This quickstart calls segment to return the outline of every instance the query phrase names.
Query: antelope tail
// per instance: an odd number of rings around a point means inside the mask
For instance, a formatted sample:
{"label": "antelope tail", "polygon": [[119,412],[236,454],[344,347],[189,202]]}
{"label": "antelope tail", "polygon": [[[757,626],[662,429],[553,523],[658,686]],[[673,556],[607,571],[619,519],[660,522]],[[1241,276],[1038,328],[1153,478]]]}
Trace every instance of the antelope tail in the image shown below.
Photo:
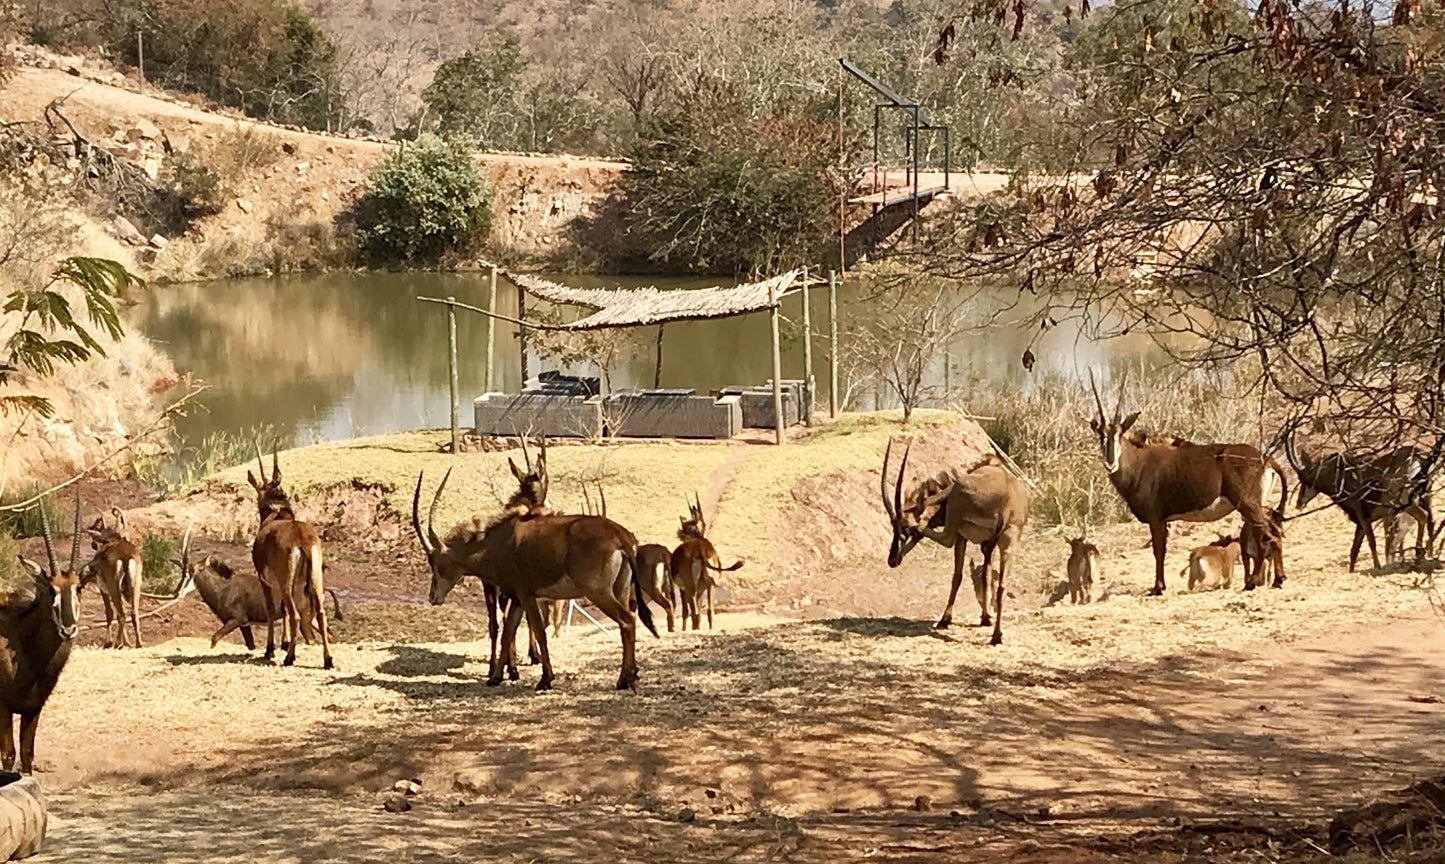
{"label": "antelope tail", "polygon": [[639,619],[655,638],[660,638],[660,634],[656,628],[648,605],[643,593],[642,581],[638,572],[635,549],[629,546],[624,548],[623,552],[629,571],[634,600],[637,606],[637,614]]}
{"label": "antelope tail", "polygon": [[332,589],[328,588],[324,592],[330,596],[333,603],[334,612],[334,616],[337,621],[345,621],[336,592]]}
{"label": "antelope tail", "polygon": [[716,572],[730,572],[738,570],[744,565],[744,561],[740,560],[727,567],[722,567],[707,561],[703,562],[705,567],[710,570]]}

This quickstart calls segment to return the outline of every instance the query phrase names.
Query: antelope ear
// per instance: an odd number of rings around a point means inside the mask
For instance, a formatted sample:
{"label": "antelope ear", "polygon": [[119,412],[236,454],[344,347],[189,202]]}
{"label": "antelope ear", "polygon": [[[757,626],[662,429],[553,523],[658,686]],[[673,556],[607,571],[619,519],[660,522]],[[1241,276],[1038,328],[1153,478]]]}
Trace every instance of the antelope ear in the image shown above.
{"label": "antelope ear", "polygon": [[1096,434],[1100,434],[1102,427],[1097,419],[1090,419],[1089,424],[1092,431]]}
{"label": "antelope ear", "polygon": [[253,473],[248,470],[247,475],[247,479],[251,486],[258,492],[261,490],[262,486],[257,480]]}
{"label": "antelope ear", "polygon": [[16,556],[23,568],[28,572],[31,577],[38,581],[43,580],[44,574],[44,570],[40,564],[23,556]]}
{"label": "antelope ear", "polygon": [[1120,427],[1122,431],[1127,431],[1138,419],[1141,413],[1136,411],[1127,416],[1122,422]]}
{"label": "antelope ear", "polygon": [[524,478],[525,474],[517,465],[513,459],[509,457],[507,462],[516,480],[520,481]]}

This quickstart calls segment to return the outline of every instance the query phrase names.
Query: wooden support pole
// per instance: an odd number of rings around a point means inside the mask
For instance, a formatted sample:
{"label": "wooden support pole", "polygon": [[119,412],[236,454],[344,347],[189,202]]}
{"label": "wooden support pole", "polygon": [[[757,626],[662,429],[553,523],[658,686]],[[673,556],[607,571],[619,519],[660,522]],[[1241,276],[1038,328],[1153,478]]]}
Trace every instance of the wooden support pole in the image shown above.
{"label": "wooden support pole", "polygon": [[838,360],[837,290],[838,282],[836,271],[829,271],[829,328],[830,332],[829,365],[829,391],[830,419],[836,419],[839,413]]}
{"label": "wooden support pole", "polygon": [[488,301],[487,308],[489,314],[487,318],[486,329],[486,336],[484,392],[492,392],[494,385],[494,356],[495,318],[491,316],[496,312],[498,269],[497,265],[492,265],[490,269]]}
{"label": "wooden support pole", "polygon": [[663,364],[664,336],[665,324],[659,324],[657,332],[656,351],[656,359],[654,381],[654,389],[660,389],[661,383],[661,375]]}
{"label": "wooden support pole", "polygon": [[781,445],[785,443],[785,424],[781,383],[780,320],[780,303],[775,282],[769,286],[772,351],[772,383],[775,418],[776,444]]}
{"label": "wooden support pole", "polygon": [[[527,347],[527,329],[524,324],[519,326],[518,332],[519,342],[520,364],[521,383],[519,390],[524,389],[529,378],[529,363]],[[520,286],[517,287],[518,321],[525,321],[525,292]]]}
{"label": "wooden support pole", "polygon": [[451,454],[458,454],[460,450],[459,421],[459,386],[455,298],[449,295],[447,301],[449,348],[450,415],[451,445]]}
{"label": "wooden support pole", "polygon": [[813,405],[815,392],[814,387],[811,316],[810,303],[809,275],[808,268],[804,267],[802,271],[803,284],[802,291],[802,317],[804,336],[804,385],[806,392],[804,419],[806,425],[811,427],[814,421],[813,412]]}
{"label": "wooden support pole", "polygon": [[143,37],[143,32],[137,29],[136,38],[137,42],[138,70],[140,82],[144,88],[146,82]]}

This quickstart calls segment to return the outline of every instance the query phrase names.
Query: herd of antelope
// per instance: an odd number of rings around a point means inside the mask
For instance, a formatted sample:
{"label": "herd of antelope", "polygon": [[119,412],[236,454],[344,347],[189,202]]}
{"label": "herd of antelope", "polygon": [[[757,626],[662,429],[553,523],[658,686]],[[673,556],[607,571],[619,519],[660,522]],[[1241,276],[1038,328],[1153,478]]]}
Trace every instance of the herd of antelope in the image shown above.
{"label": "herd of antelope", "polygon": [[[664,609],[669,632],[678,618],[683,629],[713,623],[713,596],[718,574],[740,569],[742,560],[724,568],[710,539],[701,500],[694,497],[679,525],[677,547],[639,543],[633,533],[606,515],[606,494],[598,488],[599,513],[565,514],[550,509],[545,437],[536,460],[522,440],[523,467],[507,460],[518,487],[494,518],[465,521],[441,537],[434,523],[450,470],[433,492],[424,530],[420,512],[424,476],[419,474],[412,502],[412,526],[430,569],[430,603],[440,604],[467,575],[481,580],[488,613],[490,646],[488,686],[518,679],[515,642],[522,616],[527,618],[533,658],[542,668],[538,691],[554,684],[545,626],[561,602],[585,600],[617,625],[623,647],[618,689],[637,687],[636,621],[657,637],[649,601]],[[1122,415],[1122,393],[1109,417],[1091,378],[1096,414],[1090,421],[1109,479],[1136,519],[1149,526],[1155,565],[1152,595],[1163,594],[1169,522],[1213,522],[1238,511],[1242,519],[1241,532],[1192,551],[1186,570],[1189,588],[1230,587],[1234,563],[1243,563],[1245,589],[1284,583],[1283,540],[1288,483],[1283,467],[1251,444],[1201,444],[1133,429],[1139,414]],[[36,723],[79,631],[78,606],[80,588],[93,583],[103,597],[107,647],[129,645],[126,624],[139,648],[142,559],[118,509],[90,524],[91,560],[81,563],[82,503],[77,485],[70,563],[59,568],[47,513],[40,508],[46,563],[20,559],[34,580],[34,590],[17,592],[0,610],[0,762],[9,771],[16,761],[11,715],[21,716],[20,766],[32,772]],[[299,641],[320,642],[324,668],[333,669],[320,535],[297,516],[284,487],[277,453],[269,475],[258,452],[259,476],[246,472],[257,499],[257,527],[252,550],[253,576],[210,556],[193,563],[189,529],[182,543],[175,600],[194,589],[220,622],[211,645],[238,629],[248,649],[256,647],[251,626],[267,626],[265,659],[276,656],[276,622],[283,624],[284,665],[294,664]],[[971,541],[980,547],[984,563],[970,571],[983,626],[992,626],[991,644],[1001,644],[1004,587],[1028,517],[1030,493],[1008,462],[992,454],[966,469],[944,471],[904,489],[911,445],[905,447],[890,487],[893,442],[889,441],[880,475],[882,503],[893,530],[887,562],[894,568],[925,538],[954,551],[953,583],[938,628],[950,627]],[[1363,541],[1380,567],[1374,525],[1387,523],[1386,561],[1399,553],[1397,517],[1407,514],[1418,523],[1416,553],[1433,548],[1437,534],[1429,482],[1439,454],[1404,446],[1382,456],[1343,452],[1313,457],[1297,448],[1292,426],[1283,432],[1284,450],[1299,480],[1298,508],[1324,493],[1356,526],[1348,564],[1353,571]],[[1089,602],[1101,568],[1098,548],[1081,537],[1069,541],[1067,594],[1075,604]],[[342,615],[332,592],[334,618]]]}

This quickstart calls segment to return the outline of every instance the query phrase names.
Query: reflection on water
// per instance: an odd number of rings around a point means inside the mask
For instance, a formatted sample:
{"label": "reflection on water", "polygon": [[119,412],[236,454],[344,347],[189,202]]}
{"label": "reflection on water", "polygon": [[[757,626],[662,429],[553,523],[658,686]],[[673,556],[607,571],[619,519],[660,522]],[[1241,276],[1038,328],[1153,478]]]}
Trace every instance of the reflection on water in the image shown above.
{"label": "reflection on water", "polygon": [[[130,312],[130,322],[171,356],[177,368],[212,385],[202,399],[205,409],[177,420],[181,441],[192,445],[215,431],[242,432],[264,424],[276,428],[284,445],[446,425],[448,421],[447,329],[444,307],[416,301],[417,296],[447,297],[485,308],[489,281],[485,274],[334,274],[318,276],[239,280],[157,288]],[[771,376],[769,316],[757,314],[722,320],[671,324],[665,329],[662,386],[711,390],[736,383],[762,383]],[[1018,360],[1034,332],[1005,326],[960,337],[951,347],[948,374],[942,357],[929,372],[932,384],[960,387],[969,379],[1005,380],[1025,388],[1029,379]],[[1051,331],[1032,348],[1039,359],[1034,372],[1074,375],[1143,349],[1144,344],[1091,343],[1066,326]],[[463,424],[470,420],[470,399],[484,390],[485,317],[464,311],[457,314]],[[629,333],[611,372],[614,388],[652,386],[657,329],[643,328]],[[520,380],[520,352],[513,325],[498,321],[494,389],[516,390]],[[813,294],[814,357],[820,385],[826,386],[827,293],[825,288]],[[621,279],[614,277],[562,277],[569,284],[591,286],[655,284],[665,287],[696,287],[717,283],[693,279]],[[796,335],[784,343],[784,377],[801,376],[803,345]],[[516,316],[516,290],[503,279],[498,288],[498,312]],[[840,292],[840,316],[868,314],[845,287]],[[791,333],[800,333],[800,300],[785,303]],[[557,365],[532,351],[531,373]],[[879,397],[869,390],[861,407],[876,407]],[[585,366],[565,371],[597,374]]]}

